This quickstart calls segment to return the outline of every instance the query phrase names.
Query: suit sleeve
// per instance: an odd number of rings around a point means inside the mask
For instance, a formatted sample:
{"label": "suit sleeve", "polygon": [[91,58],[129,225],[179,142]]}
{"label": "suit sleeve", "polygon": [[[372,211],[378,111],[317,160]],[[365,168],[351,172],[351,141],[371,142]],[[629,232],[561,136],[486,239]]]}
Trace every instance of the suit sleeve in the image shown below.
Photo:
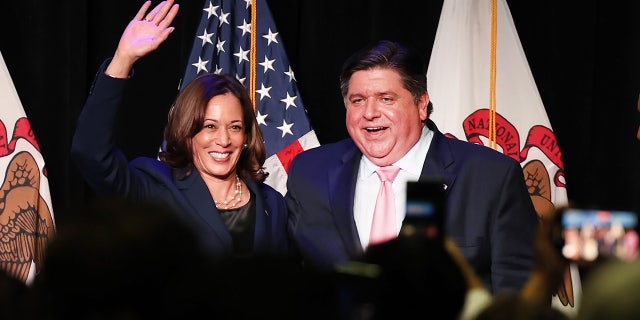
{"label": "suit sleeve", "polygon": [[492,220],[493,226],[491,236],[492,249],[491,256],[491,264],[492,292],[497,293],[504,291],[522,288],[529,277],[534,263],[534,252],[533,248],[535,232],[539,222],[533,204],[526,188],[521,167],[515,161],[507,171],[498,199],[498,209]]}
{"label": "suit sleeve", "polygon": [[132,194],[131,188],[135,173],[128,165],[128,161],[122,152],[115,146],[116,136],[115,127],[119,108],[122,102],[123,95],[129,80],[110,77],[103,73],[110,60],[106,60],[98,71],[86,102],[77,122],[76,130],[73,137],[71,148],[71,156],[86,181],[98,193],[109,195],[117,195]]}
{"label": "suit sleeve", "polygon": [[320,168],[311,155],[303,160],[304,155],[300,154],[292,162],[289,169],[286,200],[289,212],[288,225],[288,230],[294,245],[294,251],[302,260],[305,265],[314,269],[324,272],[333,270],[335,266],[351,259],[334,219],[335,213],[330,202],[329,189],[325,170],[309,170],[309,168]]}

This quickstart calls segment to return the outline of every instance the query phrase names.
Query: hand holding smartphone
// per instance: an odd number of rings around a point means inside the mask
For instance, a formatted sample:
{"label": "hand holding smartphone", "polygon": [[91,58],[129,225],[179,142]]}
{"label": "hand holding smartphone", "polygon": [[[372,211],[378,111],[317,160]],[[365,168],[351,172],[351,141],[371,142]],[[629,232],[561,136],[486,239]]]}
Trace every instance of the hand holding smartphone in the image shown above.
{"label": "hand holding smartphone", "polygon": [[433,180],[407,181],[406,204],[406,210],[405,217],[401,231],[401,235],[410,236],[416,235],[425,237],[439,242],[443,242],[444,236],[444,213],[445,207],[444,186],[441,181]]}

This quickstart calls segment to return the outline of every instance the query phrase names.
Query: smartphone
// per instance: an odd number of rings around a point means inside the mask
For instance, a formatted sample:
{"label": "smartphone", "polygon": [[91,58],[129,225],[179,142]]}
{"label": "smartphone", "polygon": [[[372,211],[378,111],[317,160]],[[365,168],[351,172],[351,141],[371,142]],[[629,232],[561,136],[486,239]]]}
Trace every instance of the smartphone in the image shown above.
{"label": "smartphone", "polygon": [[443,241],[444,237],[445,188],[443,182],[436,180],[420,180],[418,181],[408,181],[406,187],[406,197],[405,216],[401,230],[401,235],[410,236],[421,236],[438,241]]}
{"label": "smartphone", "polygon": [[590,263],[595,261],[609,259],[617,259],[627,261],[636,260],[638,253],[639,238],[638,233],[638,217],[636,213],[631,211],[568,208],[561,211],[560,220],[563,244],[561,251],[563,256],[571,261]]}

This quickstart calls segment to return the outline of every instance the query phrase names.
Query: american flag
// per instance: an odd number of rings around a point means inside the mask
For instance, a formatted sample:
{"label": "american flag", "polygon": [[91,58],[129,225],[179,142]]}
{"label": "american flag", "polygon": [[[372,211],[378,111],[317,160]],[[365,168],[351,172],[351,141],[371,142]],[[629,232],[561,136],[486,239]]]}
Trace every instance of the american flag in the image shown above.
{"label": "american flag", "polygon": [[284,49],[281,37],[278,32],[265,0],[215,0],[205,2],[201,19],[196,34],[180,90],[190,81],[200,74],[209,72],[233,74],[245,85],[252,95],[257,119],[264,137],[267,151],[266,170],[269,174],[266,182],[284,195],[286,191],[287,170],[293,157],[304,150],[319,146],[319,142],[310,124],[296,84],[296,80]]}

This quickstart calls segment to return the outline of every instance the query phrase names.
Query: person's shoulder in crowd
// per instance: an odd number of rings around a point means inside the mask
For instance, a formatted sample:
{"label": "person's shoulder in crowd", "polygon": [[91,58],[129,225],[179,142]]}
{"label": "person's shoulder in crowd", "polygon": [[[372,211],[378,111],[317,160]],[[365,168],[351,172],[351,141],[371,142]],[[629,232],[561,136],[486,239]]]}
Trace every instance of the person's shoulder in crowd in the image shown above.
{"label": "person's shoulder in crowd", "polygon": [[609,319],[636,319],[640,318],[640,299],[637,294],[640,287],[640,261],[630,261],[610,260],[594,267],[587,277],[584,281],[583,290],[580,307],[576,316],[576,320]]}

